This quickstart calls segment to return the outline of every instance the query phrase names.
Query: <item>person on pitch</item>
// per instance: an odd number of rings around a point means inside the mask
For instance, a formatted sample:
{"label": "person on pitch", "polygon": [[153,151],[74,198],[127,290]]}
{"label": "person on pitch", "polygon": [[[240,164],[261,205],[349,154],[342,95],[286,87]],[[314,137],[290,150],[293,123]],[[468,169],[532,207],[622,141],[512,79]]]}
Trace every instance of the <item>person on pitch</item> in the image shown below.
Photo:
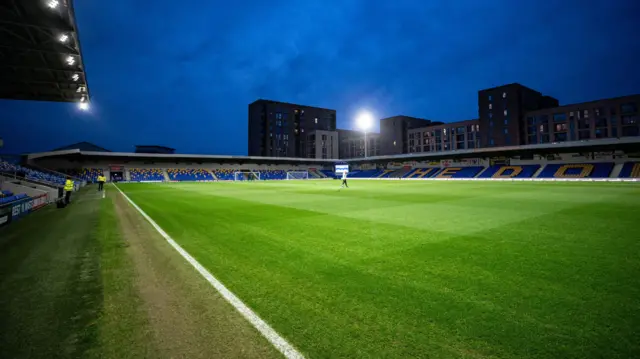
{"label": "person on pitch", "polygon": [[104,187],[104,183],[106,182],[106,177],[104,175],[100,174],[97,178],[98,184],[98,191],[102,191]]}
{"label": "person on pitch", "polygon": [[342,183],[341,188],[349,188],[347,182],[347,171],[344,171],[342,174]]}

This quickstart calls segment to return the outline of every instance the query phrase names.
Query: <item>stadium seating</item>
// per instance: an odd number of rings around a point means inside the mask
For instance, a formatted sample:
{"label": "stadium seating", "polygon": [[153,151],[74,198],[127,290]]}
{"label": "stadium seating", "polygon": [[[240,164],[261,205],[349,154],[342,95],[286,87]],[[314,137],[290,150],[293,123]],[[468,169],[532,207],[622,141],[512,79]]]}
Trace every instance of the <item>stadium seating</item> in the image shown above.
{"label": "stadium seating", "polygon": [[236,172],[236,170],[230,169],[214,169],[213,172],[218,180],[234,180],[234,172]]}
{"label": "stadium seating", "polygon": [[330,178],[337,178],[337,177],[334,171],[332,170],[320,170],[323,174]]}
{"label": "stadium seating", "polygon": [[407,172],[402,175],[402,178],[431,178],[437,175],[442,169],[438,167],[431,167],[429,168],[415,168]]}
{"label": "stadium seating", "polygon": [[0,205],[13,202],[28,197],[26,194],[19,194],[15,195],[12,193],[8,191],[2,191],[2,195],[0,195]]}
{"label": "stadium seating", "polygon": [[66,180],[64,176],[52,173],[48,173],[33,169],[28,167],[6,162],[7,161],[0,161],[0,172],[14,172],[21,173],[25,178],[33,180],[56,183],[57,184],[64,184],[65,180]]}
{"label": "stadium seating", "polygon": [[354,171],[350,173],[349,173],[348,177],[351,178],[376,178],[383,174],[386,171],[377,169],[370,169],[372,170]]}
{"label": "stadium seating", "polygon": [[59,172],[63,172],[73,177],[80,178],[90,183],[97,183],[97,177],[104,174],[102,169],[94,168],[81,168],[83,169],[78,169],[62,170]]}
{"label": "stadium seating", "polygon": [[623,164],[623,166],[621,171],[619,175],[619,178],[640,178],[640,162],[628,162]]}
{"label": "stadium seating", "polygon": [[166,169],[170,180],[175,181],[213,181],[214,179],[212,174],[208,170],[202,169],[175,169]]}
{"label": "stadium seating", "polygon": [[448,167],[441,169],[438,173],[433,176],[433,178],[473,178],[477,176],[484,168],[483,166],[471,166],[467,167]]}
{"label": "stadium seating", "polygon": [[582,164],[547,164],[536,178],[608,178],[613,170],[614,164],[612,163],[586,163]]}
{"label": "stadium seating", "polygon": [[135,168],[130,170],[130,180],[134,182],[157,181],[164,181],[165,179],[162,169],[153,168],[155,169],[143,169]]}
{"label": "stadium seating", "polygon": [[537,164],[533,165],[494,165],[489,167],[481,173],[479,174],[477,178],[531,178],[539,170],[541,166]]}
{"label": "stadium seating", "polygon": [[287,171],[283,170],[261,170],[263,171],[259,171],[261,180],[283,180],[287,178]]}

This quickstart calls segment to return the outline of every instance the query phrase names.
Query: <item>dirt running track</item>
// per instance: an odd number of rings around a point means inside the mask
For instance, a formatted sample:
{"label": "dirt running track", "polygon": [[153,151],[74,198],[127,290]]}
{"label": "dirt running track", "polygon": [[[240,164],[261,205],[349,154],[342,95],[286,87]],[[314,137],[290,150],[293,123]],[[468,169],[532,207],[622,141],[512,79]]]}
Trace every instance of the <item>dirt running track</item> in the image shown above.
{"label": "dirt running track", "polygon": [[155,352],[165,358],[277,358],[281,355],[239,314],[216,292],[214,288],[191,267],[120,194],[113,190],[107,195],[113,201],[123,238],[127,244],[127,252],[133,262],[136,275],[134,283],[148,316],[148,321],[154,342]]}

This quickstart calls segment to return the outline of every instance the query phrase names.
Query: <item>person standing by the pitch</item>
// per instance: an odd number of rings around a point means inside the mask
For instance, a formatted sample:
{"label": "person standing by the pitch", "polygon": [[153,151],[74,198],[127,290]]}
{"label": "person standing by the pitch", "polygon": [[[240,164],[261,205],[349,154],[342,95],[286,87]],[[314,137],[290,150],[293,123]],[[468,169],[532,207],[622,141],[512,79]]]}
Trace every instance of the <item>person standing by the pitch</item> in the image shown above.
{"label": "person standing by the pitch", "polygon": [[342,174],[342,183],[341,188],[349,188],[347,182],[347,171],[344,171]]}
{"label": "person standing by the pitch", "polygon": [[106,180],[105,176],[102,174],[101,174],[97,177],[98,183],[98,191],[102,191],[104,187],[104,184]]}
{"label": "person standing by the pitch", "polygon": [[70,203],[71,192],[74,190],[74,181],[70,178],[72,177],[67,176],[64,187],[65,196],[64,199],[64,204],[67,205]]}

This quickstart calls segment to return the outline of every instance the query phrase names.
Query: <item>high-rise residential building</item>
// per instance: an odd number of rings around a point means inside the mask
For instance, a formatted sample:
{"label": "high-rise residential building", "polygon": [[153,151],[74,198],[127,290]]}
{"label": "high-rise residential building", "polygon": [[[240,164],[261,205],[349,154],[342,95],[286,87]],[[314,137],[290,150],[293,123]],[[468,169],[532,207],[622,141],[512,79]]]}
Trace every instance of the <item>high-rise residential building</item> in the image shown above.
{"label": "high-rise residential building", "polygon": [[416,128],[408,130],[408,153],[434,152],[480,148],[480,137],[479,120],[468,120],[424,127]]}
{"label": "high-rise residential building", "polygon": [[[361,158],[365,157],[365,150],[366,150],[366,157],[379,156],[380,154],[380,134],[375,132],[367,132],[366,136],[363,131],[347,130],[338,129],[337,131],[339,136],[339,158],[342,159]],[[366,137],[367,145],[365,149],[365,137]]]}
{"label": "high-rise residential building", "polygon": [[324,131],[336,131],[336,110],[273,101],[260,99],[248,105],[248,156],[275,157],[286,157],[309,158],[309,153],[312,149],[309,145],[309,135],[319,130]]}
{"label": "high-rise residential building", "polygon": [[522,144],[538,144],[571,141],[634,136],[640,136],[640,95],[627,96],[567,105],[528,112],[524,115],[525,119],[524,135]]}
{"label": "high-rise residential building", "polygon": [[479,124],[481,136],[481,147],[490,147],[517,145],[524,142],[525,130],[524,117],[525,113],[542,109],[558,106],[558,99],[543,95],[539,92],[519,84],[515,83],[478,91],[478,104]]}
{"label": "high-rise residential building", "polygon": [[437,124],[442,124],[442,122],[433,122],[429,120],[406,116],[400,115],[382,119],[380,121],[380,155],[395,155],[408,153],[408,145],[407,141],[408,137],[408,131],[415,128],[424,127]]}
{"label": "high-rise residential building", "polygon": [[307,137],[307,158],[324,159],[339,159],[339,136],[337,131],[332,131],[316,130],[309,133]]}

